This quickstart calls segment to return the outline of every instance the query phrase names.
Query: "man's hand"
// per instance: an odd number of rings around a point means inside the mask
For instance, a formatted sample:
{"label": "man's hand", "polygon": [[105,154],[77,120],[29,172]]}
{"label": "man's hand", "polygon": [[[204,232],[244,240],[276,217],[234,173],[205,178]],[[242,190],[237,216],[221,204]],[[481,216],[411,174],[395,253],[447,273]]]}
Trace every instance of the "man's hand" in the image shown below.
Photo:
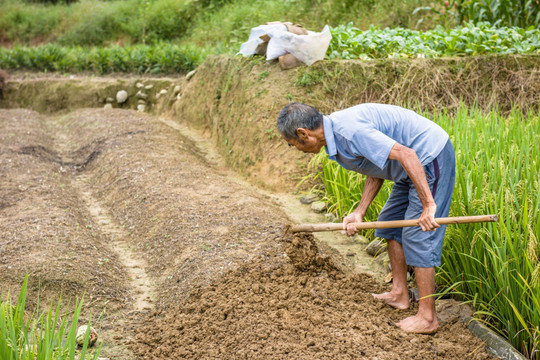
{"label": "man's hand", "polygon": [[440,227],[440,226],[435,220],[435,215],[437,207],[435,203],[431,204],[426,207],[424,207],[423,211],[418,221],[420,226],[423,231],[430,231],[435,230],[435,229]]}
{"label": "man's hand", "polygon": [[358,231],[354,225],[352,224],[357,223],[359,223],[363,221],[363,216],[356,212],[354,212],[346,216],[343,220],[343,228],[346,232],[347,236],[351,236],[357,233]]}

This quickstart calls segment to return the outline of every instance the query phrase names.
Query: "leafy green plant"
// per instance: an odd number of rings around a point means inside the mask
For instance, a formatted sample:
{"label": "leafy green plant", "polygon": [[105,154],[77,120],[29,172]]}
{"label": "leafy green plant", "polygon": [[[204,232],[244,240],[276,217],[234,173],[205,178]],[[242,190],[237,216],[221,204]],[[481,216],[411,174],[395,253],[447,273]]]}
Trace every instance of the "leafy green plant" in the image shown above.
{"label": "leafy green plant", "polygon": [[331,28],[332,38],[327,54],[327,58],[334,59],[351,59],[358,58],[363,59],[384,58],[388,57],[401,58],[421,57],[430,58],[449,56],[478,55],[485,54],[530,54],[540,52],[540,29],[524,29],[516,27],[495,27],[485,23],[474,24],[470,23],[448,30],[440,26],[433,30],[423,32],[415,30],[396,28],[392,29],[388,28],[382,30],[374,26],[364,32],[350,24]]}
{"label": "leafy green plant", "polygon": [[[433,120],[447,130],[456,150],[456,182],[451,209],[451,216],[499,214],[499,222],[491,224],[470,224],[448,227],[441,265],[437,275],[438,282],[446,287],[446,291],[474,304],[477,311],[476,316],[498,332],[530,359],[537,359],[540,351],[540,256],[540,236],[540,197],[538,193],[540,168],[540,117],[532,112],[525,115],[517,108],[506,118],[494,111],[488,114],[462,106],[453,117],[444,112],[430,116]],[[329,161],[325,153],[320,153],[312,159],[313,176],[321,179],[324,185],[325,197],[330,209],[341,218],[357,207],[362,190],[363,176],[340,168],[334,161]],[[374,221],[390,192],[386,183],[369,210],[366,218]]]}
{"label": "leafy green plant", "polygon": [[76,357],[81,360],[89,358],[94,360],[98,358],[101,346],[90,357],[87,352],[87,346],[89,335],[89,329],[85,335],[84,345],[81,350],[77,350],[76,338],[77,324],[82,305],[82,300],[77,304],[69,327],[66,317],[60,315],[61,302],[59,300],[56,308],[51,307],[48,312],[44,313],[37,317],[33,314],[29,315],[25,308],[27,292],[28,276],[24,281],[16,304],[14,306],[8,298],[5,302],[0,300],[0,359],[5,360],[31,359],[36,360],[61,360],[68,359],[72,360]]}

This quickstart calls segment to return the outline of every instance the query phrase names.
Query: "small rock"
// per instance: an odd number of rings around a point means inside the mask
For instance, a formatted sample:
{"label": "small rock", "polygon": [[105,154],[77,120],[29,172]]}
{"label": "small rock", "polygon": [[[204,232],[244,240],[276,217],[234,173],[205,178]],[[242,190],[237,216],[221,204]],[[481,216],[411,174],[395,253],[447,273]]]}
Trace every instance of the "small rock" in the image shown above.
{"label": "small rock", "polygon": [[408,288],[409,296],[412,302],[418,302],[420,298],[418,288],[410,288],[409,290]]}
{"label": "small rock", "polygon": [[391,272],[391,269],[389,257],[387,252],[385,252],[375,257],[375,262],[381,266],[383,267],[386,272]]}
{"label": "small rock", "polygon": [[156,95],[156,99],[158,99],[162,96],[166,94],[167,94],[167,90],[164,89],[162,90],[157,94]]}
{"label": "small rock", "polygon": [[[87,325],[82,325],[77,329],[76,338],[76,344],[82,347],[84,342],[85,337],[88,327]],[[90,329],[88,347],[91,347],[97,341],[98,335],[96,331],[93,327],[90,327]]]}
{"label": "small rock", "polygon": [[385,251],[386,251],[386,243],[384,240],[380,239],[375,239],[367,246],[366,251],[369,255],[374,256],[375,256]]}
{"label": "small rock", "polygon": [[112,109],[113,107],[111,103],[107,103],[106,105],[105,103],[104,109]]}
{"label": "small rock", "polygon": [[174,95],[176,95],[180,93],[181,89],[180,85],[176,85],[178,86],[175,86],[173,91]]}
{"label": "small rock", "polygon": [[316,201],[318,202],[313,202],[311,205],[311,211],[315,212],[316,213],[323,213],[326,209],[327,206],[325,202],[321,201]]}
{"label": "small rock", "polygon": [[359,243],[364,244],[369,244],[370,240],[364,236],[358,233],[354,235],[354,240]]}
{"label": "small rock", "polygon": [[315,194],[309,194],[304,196],[303,195],[300,199],[300,202],[303,204],[310,204],[318,200],[319,200],[319,196],[318,196]]}
{"label": "small rock", "polygon": [[140,89],[144,87],[144,84],[140,82],[138,82],[137,84],[136,82],[136,86],[139,90]]}
{"label": "small rock", "polygon": [[197,69],[193,70],[188,73],[187,72],[186,79],[188,82],[195,74],[197,70],[195,70]]}
{"label": "small rock", "polygon": [[143,91],[138,91],[136,95],[138,98],[147,99],[148,97],[148,95],[147,94],[142,92]]}
{"label": "small rock", "polygon": [[126,102],[128,95],[127,91],[123,90],[121,90],[117,92],[116,99],[119,104]]}
{"label": "small rock", "polygon": [[355,253],[350,250],[348,250],[346,254],[346,256],[351,257],[355,256]]}
{"label": "small rock", "polygon": [[142,104],[138,104],[137,106],[137,110],[140,112],[144,112],[146,107],[146,105]]}
{"label": "small rock", "polygon": [[112,97],[107,97],[106,100],[107,103],[111,103],[115,101],[114,100]]}
{"label": "small rock", "polygon": [[150,84],[150,85],[145,86],[145,89],[148,90],[152,89],[153,87],[154,86]]}
{"label": "small rock", "polygon": [[337,217],[333,214],[331,213],[325,213],[324,217],[325,217],[326,222],[333,223],[337,221]]}
{"label": "small rock", "polygon": [[143,99],[139,99],[138,102],[138,104],[142,104],[146,105],[146,101]]}
{"label": "small rock", "polygon": [[176,100],[180,100],[181,96],[180,92],[178,95],[177,93]]}

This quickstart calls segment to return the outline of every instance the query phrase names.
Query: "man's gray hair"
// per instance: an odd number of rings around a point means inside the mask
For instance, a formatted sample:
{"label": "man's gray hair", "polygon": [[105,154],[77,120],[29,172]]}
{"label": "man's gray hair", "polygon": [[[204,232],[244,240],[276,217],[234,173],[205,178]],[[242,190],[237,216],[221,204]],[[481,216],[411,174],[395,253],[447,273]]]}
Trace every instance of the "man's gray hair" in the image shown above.
{"label": "man's gray hair", "polygon": [[278,130],[286,140],[295,139],[299,139],[297,132],[297,128],[304,128],[310,130],[318,129],[322,124],[323,116],[317,109],[312,106],[296,102],[286,105],[281,111],[277,120],[277,126]]}

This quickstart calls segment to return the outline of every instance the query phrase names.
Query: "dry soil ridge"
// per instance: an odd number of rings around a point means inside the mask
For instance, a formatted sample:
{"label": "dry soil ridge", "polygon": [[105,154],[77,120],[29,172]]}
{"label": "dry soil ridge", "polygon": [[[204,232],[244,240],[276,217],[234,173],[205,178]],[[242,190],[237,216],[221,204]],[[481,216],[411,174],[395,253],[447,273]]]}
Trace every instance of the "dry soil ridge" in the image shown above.
{"label": "dry soil ridge", "polygon": [[73,184],[80,192],[81,198],[85,204],[89,212],[99,226],[99,230],[110,240],[110,245],[118,255],[119,258],[128,275],[131,291],[133,294],[133,306],[135,311],[151,310],[153,307],[153,299],[155,296],[155,290],[149,277],[146,272],[147,264],[132,248],[124,239],[128,233],[112,219],[108,212],[92,195],[91,191],[88,190],[89,177],[83,174],[75,176]]}

